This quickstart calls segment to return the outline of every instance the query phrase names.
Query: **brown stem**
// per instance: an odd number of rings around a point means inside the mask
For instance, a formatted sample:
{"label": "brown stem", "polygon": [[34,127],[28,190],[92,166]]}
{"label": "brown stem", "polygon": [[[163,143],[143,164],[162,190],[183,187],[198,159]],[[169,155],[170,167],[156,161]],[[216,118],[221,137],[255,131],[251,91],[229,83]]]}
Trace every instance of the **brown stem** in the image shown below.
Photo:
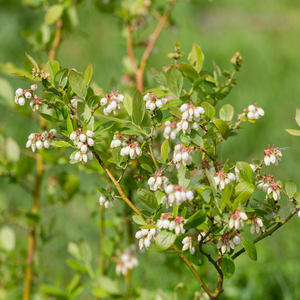
{"label": "brown stem", "polygon": [[59,45],[60,45],[62,37],[62,28],[63,22],[62,24],[62,19],[59,19],[56,24],[56,29],[54,39],[48,54],[48,60],[50,61],[55,60],[55,59]]}
{"label": "brown stem", "polygon": [[[296,208],[288,217],[277,224],[274,228],[269,231],[267,231],[259,237],[252,241],[253,243],[254,244],[267,237],[270,236],[281,227],[285,224],[296,214],[298,210]],[[232,259],[235,259],[243,253],[245,252],[245,249],[243,248],[234,255],[233,254]]]}
{"label": "brown stem", "polygon": [[[35,225],[32,225],[29,233],[27,245],[27,253],[25,273],[25,285],[22,300],[29,300],[30,296],[33,279],[33,262],[35,250],[36,238],[36,230]],[[44,171],[44,162],[43,158],[40,154],[37,159],[36,174],[35,183],[33,193],[33,205],[31,209],[31,213],[36,213],[39,208],[39,196],[42,179]],[[40,124],[44,124],[44,120],[40,120]]]}
{"label": "brown stem", "polygon": [[126,29],[127,29],[127,53],[133,69],[135,73],[137,71],[137,67],[134,55],[133,47],[132,36],[132,28],[131,24],[129,24]]}

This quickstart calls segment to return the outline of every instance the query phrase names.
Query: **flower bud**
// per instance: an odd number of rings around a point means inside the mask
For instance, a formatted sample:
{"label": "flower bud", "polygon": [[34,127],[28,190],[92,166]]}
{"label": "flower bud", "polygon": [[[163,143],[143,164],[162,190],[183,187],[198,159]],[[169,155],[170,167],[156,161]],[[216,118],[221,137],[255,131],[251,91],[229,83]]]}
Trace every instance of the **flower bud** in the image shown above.
{"label": "flower bud", "polygon": [[169,230],[171,231],[175,229],[176,225],[175,221],[171,221],[169,226]]}
{"label": "flower bud", "polygon": [[49,131],[51,135],[55,136],[57,133],[56,129],[52,129]]}
{"label": "flower bud", "polygon": [[38,86],[36,85],[38,84],[35,84],[31,85],[30,89],[32,90],[36,90]]}
{"label": "flower bud", "polygon": [[82,145],[80,149],[81,153],[86,153],[88,149],[86,145]]}
{"label": "flower bud", "polygon": [[149,249],[151,243],[148,238],[145,238],[144,243],[144,244],[147,250],[148,249]]}
{"label": "flower bud", "polygon": [[36,146],[38,150],[39,149],[43,148],[43,142],[39,140],[39,141],[36,142]]}
{"label": "flower bud", "polygon": [[86,162],[87,162],[88,159],[86,154],[83,154],[82,157],[83,161]]}
{"label": "flower bud", "polygon": [[44,142],[44,146],[47,150],[50,146],[50,142],[51,141],[47,140],[45,141]]}
{"label": "flower bud", "polygon": [[107,200],[107,202],[106,200],[104,204],[105,208],[108,208],[110,204],[110,201]]}
{"label": "flower bud", "polygon": [[187,191],[186,194],[187,199],[190,200],[190,201],[194,199],[194,195],[192,191]]}
{"label": "flower bud", "polygon": [[141,232],[143,236],[147,235],[148,233],[148,229],[141,229]]}
{"label": "flower bud", "polygon": [[270,157],[269,156],[265,156],[264,159],[265,165],[269,166],[271,162]]}
{"label": "flower bud", "polygon": [[20,97],[18,102],[19,102],[20,107],[21,106],[24,106],[25,102],[25,99],[22,97]]}
{"label": "flower bud", "polygon": [[79,138],[81,142],[85,142],[86,140],[86,135],[84,134],[80,134]]}
{"label": "flower bud", "polygon": [[86,131],[86,136],[90,137],[90,138],[94,137],[94,135],[93,131],[89,130]]}
{"label": "flower bud", "polygon": [[113,110],[113,109],[111,105],[109,104],[106,109],[108,114],[109,113]]}
{"label": "flower bud", "polygon": [[139,232],[136,232],[135,236],[137,239],[141,239],[142,237],[143,236],[141,231],[137,231]]}
{"label": "flower bud", "polygon": [[78,151],[75,155],[74,159],[77,160],[79,160],[81,156],[81,153],[79,152]]}
{"label": "flower bud", "polygon": [[137,147],[135,150],[137,155],[140,156],[142,155],[142,151],[140,147]]}
{"label": "flower bud", "polygon": [[33,96],[32,95],[30,92],[26,92],[25,95],[26,98],[29,99]]}
{"label": "flower bud", "polygon": [[164,220],[163,223],[163,227],[164,229],[168,229],[170,224],[170,221],[168,220]]}
{"label": "flower bud", "polygon": [[90,147],[94,146],[94,140],[92,138],[88,138],[87,142],[89,146],[92,146]]}
{"label": "flower bud", "polygon": [[105,97],[101,99],[100,102],[101,105],[106,105],[107,103],[107,97],[106,99]]}
{"label": "flower bud", "polygon": [[32,143],[31,140],[28,140],[26,144],[26,148],[30,147]]}
{"label": "flower bud", "polygon": [[149,106],[149,110],[151,110],[151,111],[155,110],[156,106],[155,103],[151,103]]}
{"label": "flower bud", "polygon": [[180,107],[180,111],[183,112],[187,110],[188,109],[188,105],[185,103]]}
{"label": "flower bud", "polygon": [[164,107],[163,106],[163,104],[161,100],[157,100],[155,103],[158,108]]}
{"label": "flower bud", "polygon": [[101,205],[103,205],[105,203],[106,199],[106,197],[102,195],[101,195],[99,199],[100,206]]}
{"label": "flower bud", "polygon": [[233,238],[233,242],[237,245],[239,245],[241,242],[241,240],[239,236],[236,236]]}
{"label": "flower bud", "polygon": [[87,156],[89,160],[93,160],[93,153],[92,152],[88,152],[87,155]]}
{"label": "flower bud", "polygon": [[15,93],[17,97],[19,97],[23,95],[23,89],[19,88],[18,88]]}
{"label": "flower bud", "polygon": [[247,220],[247,218],[248,218],[246,213],[244,212],[239,212],[239,216],[242,218],[240,219]]}

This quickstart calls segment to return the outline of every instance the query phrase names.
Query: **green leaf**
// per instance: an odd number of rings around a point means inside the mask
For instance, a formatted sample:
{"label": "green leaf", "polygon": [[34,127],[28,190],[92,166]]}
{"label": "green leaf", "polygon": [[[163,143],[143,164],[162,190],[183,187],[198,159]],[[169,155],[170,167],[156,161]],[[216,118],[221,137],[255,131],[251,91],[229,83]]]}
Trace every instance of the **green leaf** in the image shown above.
{"label": "green leaf", "polygon": [[123,130],[122,128],[121,133],[129,135],[139,135],[143,133],[139,130],[135,129],[126,128],[126,129]]}
{"label": "green leaf", "polygon": [[134,120],[137,125],[140,125],[142,122],[144,117],[145,111],[145,102],[141,93],[139,90],[136,90],[134,94],[133,95],[133,103],[132,101],[133,114]]}
{"label": "green leaf", "polygon": [[235,265],[233,260],[229,255],[225,255],[222,259],[221,266],[222,271],[225,277],[230,278],[234,275],[235,269]]}
{"label": "green leaf", "polygon": [[110,116],[102,115],[99,116],[102,118],[104,118],[115,122],[122,123],[131,123],[131,121],[124,119],[115,118]]}
{"label": "green leaf", "polygon": [[135,223],[141,225],[147,225],[147,223],[141,216],[137,215],[133,215],[132,218]]}
{"label": "green leaf", "polygon": [[290,135],[295,136],[300,136],[300,130],[290,129],[285,129]]}
{"label": "green leaf", "polygon": [[43,69],[44,69],[45,73],[50,73],[50,75],[48,81],[53,85],[55,85],[55,77],[60,68],[60,66],[58,62],[54,60],[55,61],[48,61],[45,65]]}
{"label": "green leaf", "polygon": [[167,139],[162,143],[161,148],[161,154],[163,161],[166,161],[167,159],[169,147],[169,140]]}
{"label": "green leaf", "polygon": [[200,210],[194,214],[190,217],[189,217],[187,221],[184,225],[184,229],[189,230],[187,229],[194,228],[195,228],[202,224],[206,219],[206,214],[204,210]]}
{"label": "green leaf", "polygon": [[140,187],[137,191],[137,196],[140,201],[145,205],[150,208],[155,210],[157,208],[158,204],[158,203],[154,194],[154,193],[148,190],[141,188]]}
{"label": "green leaf", "polygon": [[100,276],[98,280],[98,281],[100,285],[103,289],[106,292],[110,295],[119,295],[121,294],[121,290],[119,285],[117,281],[115,281],[110,278],[106,276]]}
{"label": "green leaf", "polygon": [[14,91],[12,87],[12,86],[9,81],[5,79],[0,77],[0,100],[1,98],[6,101],[5,102],[6,105],[15,105],[14,100],[14,95],[15,97]]}
{"label": "green leaf", "polygon": [[48,9],[48,10],[45,15],[45,24],[49,25],[57,21],[62,15],[64,8],[65,7],[61,4],[56,4],[52,6]]}
{"label": "green leaf", "polygon": [[73,70],[71,70],[69,74],[69,81],[70,85],[75,93],[82,99],[85,99],[87,95],[86,81],[85,80],[79,73]]}
{"label": "green leaf", "polygon": [[70,118],[70,115],[68,115],[67,120],[67,131],[69,135],[74,131],[72,122]]}
{"label": "green leaf", "polygon": [[242,239],[242,243],[244,247],[246,252],[251,259],[255,261],[257,260],[257,255],[256,248],[252,241],[249,240],[244,237]]}
{"label": "green leaf", "polygon": [[180,112],[179,108],[177,107],[170,107],[168,110],[171,114],[180,119],[181,119],[182,115]]}
{"label": "green leaf", "polygon": [[233,106],[229,104],[224,104],[226,105],[222,106],[219,112],[220,119],[222,119],[224,121],[231,121],[234,115],[234,110]]}
{"label": "green leaf", "polygon": [[171,247],[172,245],[175,241],[177,237],[177,236],[174,231],[162,230],[157,236],[155,242],[156,247],[158,251],[163,251]]}
{"label": "green leaf", "polygon": [[200,147],[204,146],[203,145],[203,140],[200,134],[196,130],[192,129],[191,132],[190,136],[190,140],[196,145]]}
{"label": "green leaf", "polygon": [[180,96],[183,85],[183,77],[180,71],[179,71],[172,65],[167,74],[169,84],[171,91],[173,91],[176,96],[178,97]]}
{"label": "green leaf", "polygon": [[35,67],[38,71],[39,67],[37,63],[30,55],[25,52],[25,54],[34,67]]}
{"label": "green leaf", "polygon": [[77,104],[77,113],[78,119],[79,119],[81,123],[83,123],[87,120],[88,120],[91,114],[91,110],[84,102],[78,101]]}
{"label": "green leaf", "polygon": [[132,97],[131,97],[127,94],[125,94],[123,102],[123,106],[127,112],[129,116],[132,116],[133,105],[133,101]]}
{"label": "green leaf", "polygon": [[16,141],[10,137],[7,137],[5,145],[6,155],[9,160],[13,162],[17,162],[19,160],[20,156],[20,148]]}
{"label": "green leaf", "polygon": [[184,283],[180,282],[181,283],[178,283],[174,290],[173,297],[174,300],[187,300],[188,289],[186,285]]}
{"label": "green leaf", "polygon": [[151,68],[151,71],[153,76],[156,81],[157,82],[162,85],[166,88],[168,88],[167,83],[165,76],[162,71],[161,71],[157,68]]}
{"label": "green leaf", "polygon": [[202,102],[201,106],[203,107],[205,111],[205,115],[210,119],[212,119],[214,117],[216,112],[214,107],[211,104],[207,102]]}
{"label": "green leaf", "polygon": [[87,87],[89,84],[93,73],[93,69],[91,63],[89,63],[85,71],[83,78],[85,79],[86,85]]}
{"label": "green leaf", "polygon": [[121,163],[123,159],[124,158],[120,155],[121,147],[117,147],[113,149],[112,156],[115,162],[119,167]]}
{"label": "green leaf", "polygon": [[92,109],[96,108],[97,104],[98,106],[100,102],[99,103],[100,99],[100,96],[93,95],[89,97],[87,101],[87,105]]}
{"label": "green leaf", "polygon": [[299,127],[300,125],[300,109],[296,108],[296,114],[295,119]]}
{"label": "green leaf", "polygon": [[62,290],[57,288],[58,287],[42,284],[44,285],[40,285],[39,287],[42,291],[48,295],[59,297],[59,299],[63,299],[65,300],[69,299],[67,294]]}
{"label": "green leaf", "polygon": [[57,147],[71,147],[73,146],[69,143],[65,141],[55,141],[51,142],[51,145]]}
{"label": "green leaf", "polygon": [[184,63],[179,64],[178,69],[183,73],[185,77],[191,78],[192,80],[196,82],[198,80],[199,76],[198,74],[192,66],[188,64],[183,62]]}
{"label": "green leaf", "polygon": [[186,146],[190,146],[190,136],[183,133],[180,135],[180,139],[182,143]]}
{"label": "green leaf", "polygon": [[82,259],[79,248],[77,244],[73,242],[69,242],[68,244],[67,251],[73,256],[77,259],[79,260],[83,260]]}
{"label": "green leaf", "polygon": [[285,182],[285,188],[286,194],[287,194],[289,198],[293,198],[294,195],[297,191],[297,186],[293,180],[290,179]]}
{"label": "green leaf", "polygon": [[230,183],[226,185],[222,193],[221,200],[221,209],[223,210],[226,206],[228,202],[229,201],[233,191],[233,185]]}
{"label": "green leaf", "polygon": [[214,177],[211,172],[207,169],[205,169],[206,175],[211,185],[213,190],[214,196],[216,196],[217,191],[217,187],[215,182]]}
{"label": "green leaf", "polygon": [[63,88],[65,87],[67,82],[66,78],[68,74],[68,69],[66,68],[64,68],[58,71],[57,72],[54,79],[54,83],[56,88],[62,87]]}
{"label": "green leaf", "polygon": [[191,175],[190,174],[189,170],[183,165],[181,165],[177,172],[178,182],[178,184],[184,188],[185,189],[189,186],[190,180]]}
{"label": "green leaf", "polygon": [[235,187],[235,194],[236,198],[235,201],[237,201],[243,204],[244,203],[247,201],[254,192],[255,190],[255,186],[252,184],[246,181],[238,183]]}
{"label": "green leaf", "polygon": [[226,140],[228,138],[230,130],[227,124],[227,123],[220,119],[216,119],[212,121],[212,122],[217,128],[221,135],[224,140]]}
{"label": "green leaf", "polygon": [[253,183],[253,171],[249,164],[245,162],[237,162],[236,166],[239,171],[241,179],[244,181],[251,183]]}
{"label": "green leaf", "polygon": [[192,50],[191,51],[188,57],[188,59],[190,63],[198,73],[201,71],[204,59],[204,55],[201,50],[201,49],[197,44],[193,44]]}
{"label": "green leaf", "polygon": [[207,77],[207,75],[204,75],[199,78],[194,82],[192,87],[194,91]]}
{"label": "green leaf", "polygon": [[0,229],[0,248],[1,248],[7,251],[12,251],[13,249],[14,251],[16,238],[15,237],[15,232],[9,227],[5,226]]}
{"label": "green leaf", "polygon": [[111,197],[111,195],[106,189],[100,188],[96,190],[98,191],[98,192],[106,197]]}

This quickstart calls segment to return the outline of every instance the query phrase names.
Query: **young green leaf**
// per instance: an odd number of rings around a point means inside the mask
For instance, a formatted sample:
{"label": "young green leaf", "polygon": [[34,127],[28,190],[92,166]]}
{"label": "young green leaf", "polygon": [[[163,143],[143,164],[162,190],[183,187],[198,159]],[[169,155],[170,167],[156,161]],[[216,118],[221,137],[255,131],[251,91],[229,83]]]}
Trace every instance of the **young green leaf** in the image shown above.
{"label": "young green leaf", "polygon": [[66,68],[64,68],[60,70],[56,73],[54,80],[54,83],[56,88],[62,87],[63,89],[66,85],[67,81],[68,69]]}
{"label": "young green leaf", "polygon": [[57,147],[71,147],[72,145],[65,141],[54,141],[50,143],[52,144],[50,145]]}
{"label": "young green leaf", "polygon": [[83,102],[78,101],[77,104],[77,113],[78,119],[79,119],[81,123],[83,123],[87,120],[88,120],[91,114],[91,109]]}
{"label": "young green leaf", "polygon": [[25,54],[34,67],[35,67],[38,71],[39,67],[37,63],[30,55],[25,52]]}
{"label": "young green leaf", "polygon": [[142,188],[139,188],[137,191],[137,196],[140,201],[145,205],[150,208],[155,210],[157,208],[158,204],[157,200],[153,192],[150,191]]}
{"label": "young green leaf", "polygon": [[123,106],[127,112],[129,116],[132,116],[133,106],[133,101],[132,97],[131,97],[127,94],[126,93],[123,101]]}
{"label": "young green leaf", "polygon": [[183,63],[179,64],[178,68],[184,75],[186,77],[189,79],[189,77],[192,81],[193,82],[198,80],[199,76],[197,72],[192,66],[186,63]]}
{"label": "young green leaf", "polygon": [[242,243],[244,247],[246,252],[251,259],[255,261],[257,260],[257,255],[256,248],[252,241],[249,240],[244,237],[242,239]]}
{"label": "young green leaf", "polygon": [[141,216],[137,215],[133,215],[132,218],[135,223],[139,225],[147,225],[147,223]]}
{"label": "young green leaf", "polygon": [[88,86],[88,84],[89,84],[93,73],[93,69],[91,63],[89,63],[85,71],[83,78],[84,78],[86,82],[86,86]]}
{"label": "young green leaf", "polygon": [[200,134],[196,130],[192,129],[191,131],[190,138],[191,142],[200,147],[204,146],[203,145],[203,140]]}
{"label": "young green leaf", "polygon": [[199,266],[203,265],[204,261],[204,255],[200,252],[198,247],[196,247],[195,252],[193,255],[190,255],[190,261],[197,266]]}
{"label": "young green leaf", "polygon": [[167,83],[165,76],[162,71],[161,71],[157,68],[151,68],[151,71],[153,76],[156,81],[157,82],[162,85],[166,88],[168,88]]}
{"label": "young green leaf", "polygon": [[206,102],[202,102],[201,106],[203,107],[205,111],[205,115],[210,119],[212,119],[215,115],[216,112],[214,106],[213,107],[210,103]]}
{"label": "young green leaf", "polygon": [[180,71],[179,71],[173,66],[172,65],[167,74],[169,85],[172,92],[178,97],[180,96],[183,85],[183,77]]}
{"label": "young green leaf", "polygon": [[230,256],[229,255],[225,255],[222,260],[221,264],[221,268],[223,273],[225,277],[230,278],[234,275],[235,270],[235,266],[234,262]]}
{"label": "young green leaf", "polygon": [[187,296],[188,292],[187,286],[183,283],[182,282],[178,283],[174,290],[173,297],[174,300],[187,300]]}
{"label": "young green leaf", "polygon": [[228,202],[229,201],[233,191],[233,185],[230,183],[226,185],[222,193],[221,200],[221,209],[223,210],[226,206]]}
{"label": "young green leaf", "polygon": [[204,59],[204,55],[201,50],[201,49],[197,44],[193,44],[192,50],[191,51],[188,57],[188,59],[190,63],[198,73],[201,71]]}
{"label": "young green leaf", "polygon": [[48,9],[48,10],[45,15],[45,24],[50,25],[58,20],[62,15],[64,9],[64,5],[62,4],[56,4],[52,6]]}
{"label": "young green leaf", "polygon": [[296,108],[296,114],[295,119],[299,127],[300,125],[300,109]]}
{"label": "young green leaf", "polygon": [[297,186],[293,180],[290,179],[285,182],[285,189],[286,193],[290,199],[292,198],[297,191]]}
{"label": "young green leaf", "polygon": [[252,184],[246,181],[238,183],[235,187],[235,194],[236,198],[235,201],[237,201],[243,204],[244,203],[247,201],[254,192],[255,190],[255,186]]}
{"label": "young green leaf", "polygon": [[205,169],[206,175],[212,187],[214,195],[215,196],[217,192],[217,188],[214,178],[213,174],[207,169]]}
{"label": "young green leaf", "polygon": [[167,159],[169,147],[169,140],[167,139],[162,143],[161,148],[161,154],[163,161],[166,161]]}
{"label": "young green leaf", "polygon": [[50,75],[48,81],[53,85],[55,85],[55,77],[57,72],[59,71],[60,67],[59,63],[58,62],[54,60],[55,61],[49,61],[44,65],[44,69],[45,73],[50,73]]}
{"label": "young green leaf", "polygon": [[205,223],[206,215],[206,214],[204,210],[200,210],[194,214],[190,217],[189,217],[187,221],[184,225],[184,229],[189,230],[187,229],[194,228],[195,228],[202,224],[204,221]]}
{"label": "young green leaf", "polygon": [[144,117],[145,111],[145,102],[141,93],[139,90],[136,90],[134,94],[133,95],[133,101],[132,105],[133,113],[134,120],[137,125],[140,125],[142,122]]}
{"label": "young green leaf", "polygon": [[300,136],[300,130],[290,129],[285,129],[290,135],[295,136]]}
{"label": "young green leaf", "polygon": [[184,188],[185,189],[187,188],[190,182],[190,178],[191,176],[189,170],[183,165],[181,165],[177,172],[178,182],[178,184]]}
{"label": "young green leaf", "polygon": [[123,157],[123,156],[120,155],[121,147],[117,147],[113,149],[112,156],[115,162],[119,167],[122,161]]}
{"label": "young green leaf", "polygon": [[42,113],[40,113],[41,116],[48,121],[55,123],[62,122],[62,121],[50,115]]}
{"label": "young green leaf", "polygon": [[220,119],[224,121],[231,121],[234,115],[234,110],[233,106],[229,104],[224,104],[226,105],[222,106],[219,112]]}
{"label": "young green leaf", "polygon": [[227,123],[220,119],[216,119],[212,121],[212,122],[217,128],[221,135],[224,140],[226,140],[228,138],[230,130],[227,124]]}
{"label": "young green leaf", "polygon": [[236,166],[239,171],[240,176],[242,180],[251,183],[253,183],[253,171],[249,164],[245,162],[237,162]]}
{"label": "young green leaf", "polygon": [[72,122],[69,115],[68,114],[67,121],[67,130],[69,135],[74,131]]}
{"label": "young green leaf", "polygon": [[158,251],[163,251],[171,247],[172,245],[175,241],[177,237],[177,236],[174,231],[162,230],[157,236],[155,242],[156,247]]}
{"label": "young green leaf", "polygon": [[85,99],[87,95],[86,81],[85,80],[79,73],[73,70],[71,70],[69,74],[69,81],[70,85],[77,96],[78,96],[82,99]]}

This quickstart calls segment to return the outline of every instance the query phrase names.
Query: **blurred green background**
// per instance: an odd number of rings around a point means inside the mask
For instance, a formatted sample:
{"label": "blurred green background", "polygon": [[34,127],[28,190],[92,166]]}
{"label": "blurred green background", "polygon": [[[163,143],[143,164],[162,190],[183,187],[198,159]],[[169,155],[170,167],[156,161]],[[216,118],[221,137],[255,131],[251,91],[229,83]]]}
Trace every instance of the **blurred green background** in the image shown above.
{"label": "blurred green background", "polygon": [[[298,82],[300,71],[299,51],[300,47],[300,0],[276,0],[254,1],[226,0],[210,1],[199,0],[192,3],[180,2],[171,14],[178,24],[177,28],[165,29],[159,38],[149,62],[146,76],[149,86],[156,87],[156,83],[151,78],[149,66],[160,68],[169,64],[166,54],[173,51],[174,41],[180,41],[183,51],[188,54],[194,42],[199,44],[205,55],[204,69],[212,70],[212,58],[223,69],[230,69],[229,60],[237,49],[242,54],[244,63],[240,73],[235,76],[241,81],[225,101],[233,105],[237,116],[243,108],[255,103],[265,110],[265,116],[255,125],[243,123],[244,129],[239,132],[238,136],[225,142],[219,154],[223,162],[229,157],[231,163],[240,160],[251,162],[252,158],[262,158],[264,149],[270,144],[279,147],[283,155],[282,160],[278,167],[269,167],[266,171],[284,182],[288,179],[292,179],[300,186],[299,166],[300,140],[287,134],[284,129],[289,128],[296,128],[295,109],[299,104],[300,86]],[[225,279],[225,291],[220,299],[300,299],[300,263],[299,220],[295,216],[284,229],[277,232],[271,237],[257,244],[258,262],[253,262],[245,255],[236,259],[236,272],[230,280]],[[91,1],[85,1],[79,15],[80,24],[75,33],[67,36],[59,50],[57,58],[63,67],[74,68],[83,72],[89,62],[93,65],[94,72],[93,79],[106,92],[110,92],[110,83],[112,76],[119,84],[123,73],[122,59],[126,56],[126,44],[119,19],[98,12]],[[83,236],[90,243],[93,251],[93,263],[97,265],[97,254],[99,250],[99,228],[94,224],[99,224],[98,218],[89,218],[90,214],[98,210],[98,196],[94,190],[101,180],[101,176],[95,176],[79,172],[81,191],[70,204],[63,208],[58,208],[43,212],[45,224],[49,224],[52,217],[56,217],[54,228],[55,235],[49,245],[45,247],[37,258],[40,265],[43,283],[64,282],[69,280],[71,272],[64,262],[71,256],[67,253],[68,241],[76,241]],[[43,12],[37,13],[16,0],[8,1],[0,0],[0,64],[11,62],[20,67],[25,63],[25,52],[37,57],[20,33],[24,30],[37,30],[43,19]],[[190,299],[199,287],[178,257],[165,255],[156,251],[152,245],[151,251],[138,255],[140,267],[133,270],[133,283],[149,290],[161,288],[166,292],[171,291],[180,280],[188,285]],[[9,111],[4,106],[0,106],[0,123],[7,136],[12,136],[23,148],[29,134],[39,128],[34,120],[25,126],[25,118]],[[32,198],[16,185],[8,184],[8,180],[0,178],[0,211],[9,211],[21,207],[30,208]],[[17,249],[26,248],[27,232],[16,226],[10,225],[17,231]],[[22,84],[20,80],[0,73],[0,76],[9,80],[15,90]],[[213,268],[199,267],[199,271],[206,278],[214,277]],[[11,299],[18,299],[23,286],[20,282],[20,290],[16,289]],[[43,190],[42,201],[46,207],[47,198]],[[46,170],[54,175],[59,171],[57,166],[56,170]],[[113,209],[109,210],[108,215],[113,219]],[[82,299],[93,299],[86,295]],[[76,168],[72,167],[76,175]]]}

